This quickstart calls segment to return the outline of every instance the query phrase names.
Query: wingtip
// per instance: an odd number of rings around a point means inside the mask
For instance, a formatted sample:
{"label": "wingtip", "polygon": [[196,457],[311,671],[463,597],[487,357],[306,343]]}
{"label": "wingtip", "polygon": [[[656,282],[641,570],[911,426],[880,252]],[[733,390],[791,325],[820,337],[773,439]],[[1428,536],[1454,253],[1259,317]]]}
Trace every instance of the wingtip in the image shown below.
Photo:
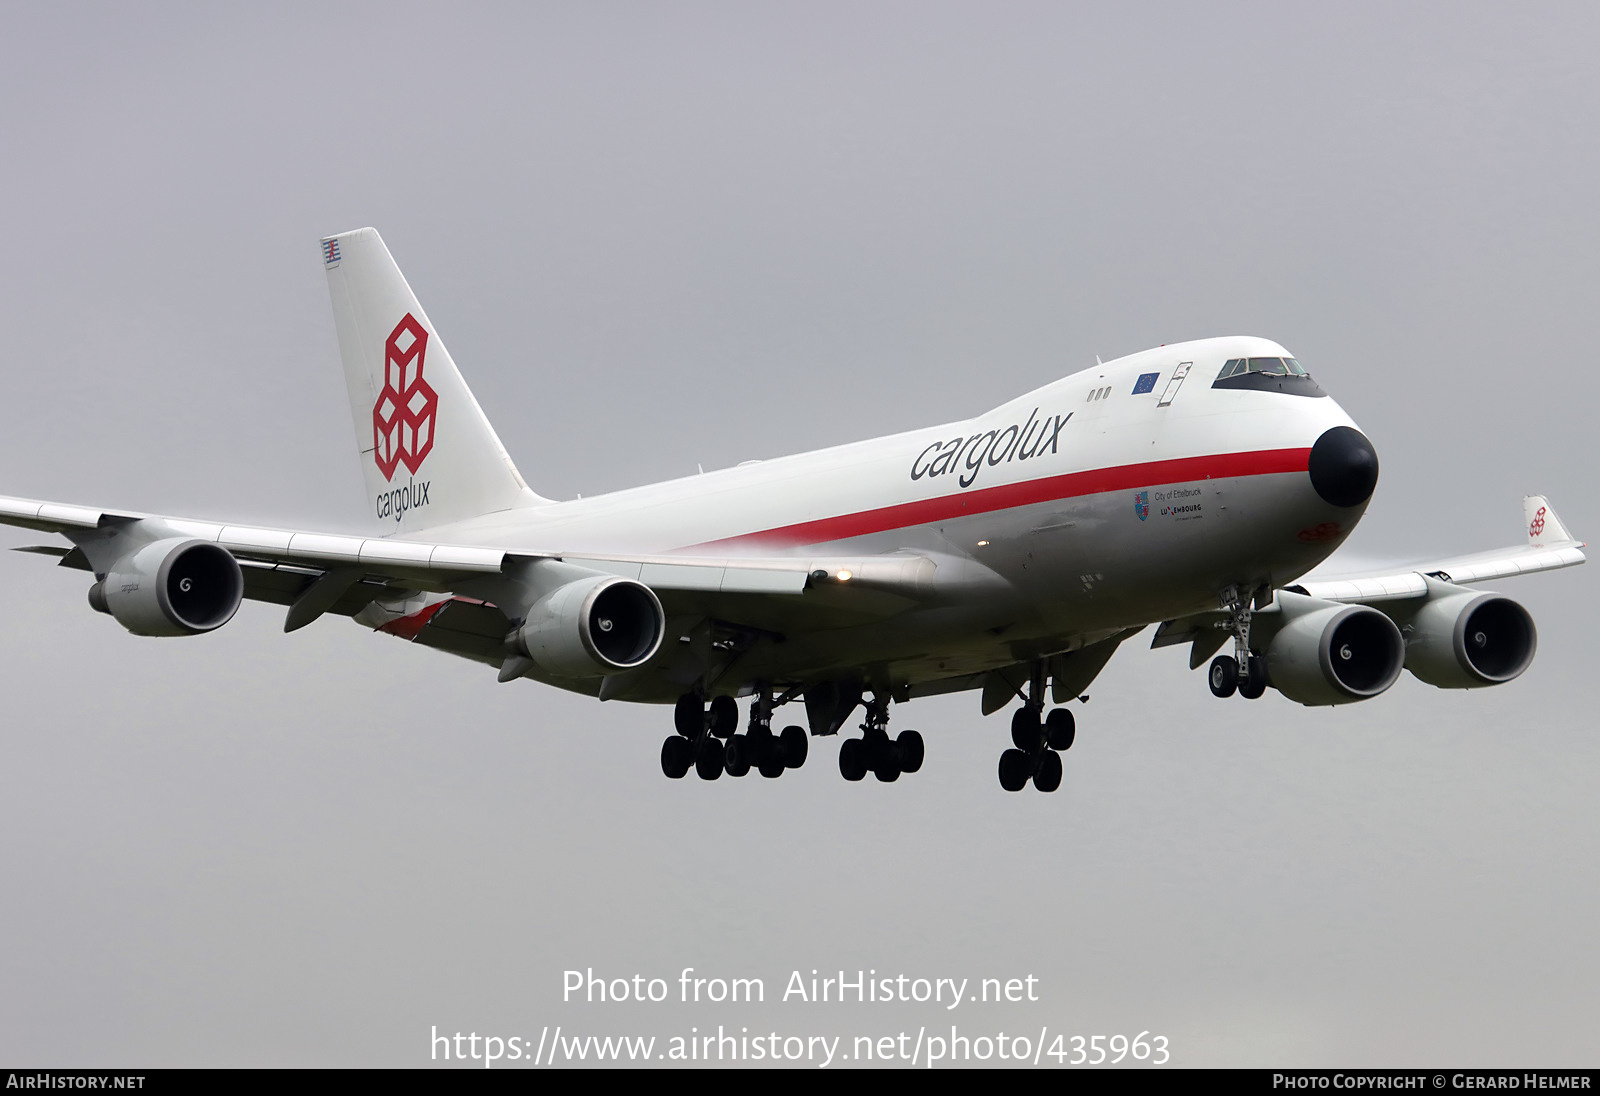
{"label": "wingtip", "polygon": [[1547,496],[1536,494],[1523,497],[1523,503],[1529,545],[1544,547],[1562,544],[1577,544],[1576,540],[1561,520]]}

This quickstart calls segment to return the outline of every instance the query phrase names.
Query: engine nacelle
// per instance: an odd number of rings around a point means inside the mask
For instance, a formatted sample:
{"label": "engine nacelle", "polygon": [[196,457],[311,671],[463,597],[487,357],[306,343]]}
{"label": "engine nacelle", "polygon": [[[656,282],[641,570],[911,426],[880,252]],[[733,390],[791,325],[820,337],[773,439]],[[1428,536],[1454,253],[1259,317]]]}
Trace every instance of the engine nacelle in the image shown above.
{"label": "engine nacelle", "polygon": [[1405,667],[1420,680],[1440,688],[1473,688],[1505,683],[1520,675],[1532,662],[1536,648],[1536,632],[1531,615],[1517,602],[1498,594],[1468,590],[1429,579],[1429,599],[1405,625]]}
{"label": "engine nacelle", "polygon": [[1304,705],[1335,705],[1368,699],[1385,691],[1397,680],[1405,663],[1405,645],[1399,630],[1390,617],[1371,607],[1333,603],[1280,591],[1278,595],[1286,620],[1276,631],[1266,649],[1268,681],[1288,698]]}
{"label": "engine nacelle", "polygon": [[147,636],[187,636],[214,630],[231,620],[243,599],[243,575],[237,562],[227,550],[208,541],[174,538],[147,544],[117,561],[110,572],[89,591],[90,606],[110,614],[131,633]]}
{"label": "engine nacelle", "polygon": [[642,665],[659,650],[665,631],[665,615],[653,590],[641,583],[615,576],[597,575],[564,583],[540,599],[531,607],[517,635],[526,653],[541,668],[562,677],[590,677],[610,674]]}

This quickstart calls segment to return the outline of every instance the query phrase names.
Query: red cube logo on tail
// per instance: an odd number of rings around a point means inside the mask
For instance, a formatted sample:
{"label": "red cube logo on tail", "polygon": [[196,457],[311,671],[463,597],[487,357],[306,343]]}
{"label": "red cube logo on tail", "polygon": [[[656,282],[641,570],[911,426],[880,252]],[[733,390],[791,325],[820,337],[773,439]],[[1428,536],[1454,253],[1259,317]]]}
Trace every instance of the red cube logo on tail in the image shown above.
{"label": "red cube logo on tail", "polygon": [[433,446],[438,396],[423,377],[428,332],[408,312],[388,336],[385,347],[384,386],[373,409],[375,460],[386,479],[391,479],[402,462],[410,474],[415,474]]}

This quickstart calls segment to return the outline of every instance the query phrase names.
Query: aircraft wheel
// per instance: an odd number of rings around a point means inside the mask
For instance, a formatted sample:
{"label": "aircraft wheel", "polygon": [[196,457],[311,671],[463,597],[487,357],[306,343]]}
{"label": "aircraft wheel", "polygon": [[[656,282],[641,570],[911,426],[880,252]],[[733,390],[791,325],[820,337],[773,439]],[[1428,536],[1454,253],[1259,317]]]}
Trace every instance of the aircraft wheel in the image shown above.
{"label": "aircraft wheel", "polygon": [[891,758],[882,762],[875,768],[874,775],[879,782],[889,783],[897,781],[901,773],[900,767]]}
{"label": "aircraft wheel", "polygon": [[1036,749],[1042,740],[1041,724],[1037,711],[1025,706],[1014,713],[1011,724],[1011,733],[1014,746],[1019,750],[1026,752]]}
{"label": "aircraft wheel", "polygon": [[720,696],[713,699],[710,706],[710,730],[715,737],[725,739],[736,733],[738,724],[738,709],[734,698],[726,696]]}
{"label": "aircraft wheel", "polygon": [[778,741],[780,748],[779,753],[784,766],[797,769],[803,765],[808,755],[808,737],[806,731],[797,725],[784,728]]}
{"label": "aircraft wheel", "polygon": [[774,779],[782,776],[786,769],[781,760],[770,760],[763,763],[759,766],[759,771],[763,778]]}
{"label": "aircraft wheel", "polygon": [[664,774],[670,779],[680,779],[685,776],[693,760],[692,745],[683,737],[674,736],[665,739],[661,752],[661,766]]}
{"label": "aircraft wheel", "polygon": [[738,734],[729,738],[724,749],[724,768],[730,777],[741,777],[747,774],[751,767],[749,742],[746,735]]}
{"label": "aircraft wheel", "polygon": [[715,739],[707,739],[695,759],[696,772],[702,780],[716,780],[723,774],[725,761],[725,751],[722,743]]}
{"label": "aircraft wheel", "polygon": [[863,740],[852,738],[841,743],[839,755],[839,766],[841,774],[847,781],[861,781],[864,777],[868,769]]}
{"label": "aircraft wheel", "polygon": [[1046,720],[1046,737],[1048,746],[1053,750],[1062,751],[1069,749],[1075,740],[1075,718],[1073,712],[1064,706],[1051,711]]}
{"label": "aircraft wheel", "polygon": [[1225,698],[1233,695],[1237,688],[1239,675],[1237,661],[1231,656],[1219,656],[1211,662],[1208,674],[1208,680],[1211,691],[1216,697]]}
{"label": "aircraft wheel", "polygon": [[704,728],[704,704],[696,694],[684,694],[676,703],[674,715],[674,724],[678,734],[689,739],[696,737]]}
{"label": "aircraft wheel", "polygon": [[1053,750],[1046,750],[1041,756],[1038,769],[1034,776],[1034,783],[1037,790],[1048,793],[1058,789],[1062,780],[1063,768],[1060,755]]}
{"label": "aircraft wheel", "polygon": [[925,756],[923,739],[919,732],[912,729],[899,733],[896,739],[897,751],[899,755],[899,767],[904,773],[913,774],[919,771]]}
{"label": "aircraft wheel", "polygon": [[1020,791],[1027,782],[1029,775],[1028,755],[1021,750],[1011,749],[1003,752],[1000,758],[998,771],[1002,788],[1009,792]]}
{"label": "aircraft wheel", "polygon": [[1238,683],[1238,692],[1241,697],[1252,700],[1260,698],[1264,694],[1266,687],[1266,672],[1264,662],[1259,656],[1250,655],[1247,663],[1248,673],[1246,677]]}
{"label": "aircraft wheel", "polygon": [[778,742],[768,728],[758,726],[751,729],[745,736],[747,744],[747,755],[753,767],[759,768],[770,761],[778,748]]}

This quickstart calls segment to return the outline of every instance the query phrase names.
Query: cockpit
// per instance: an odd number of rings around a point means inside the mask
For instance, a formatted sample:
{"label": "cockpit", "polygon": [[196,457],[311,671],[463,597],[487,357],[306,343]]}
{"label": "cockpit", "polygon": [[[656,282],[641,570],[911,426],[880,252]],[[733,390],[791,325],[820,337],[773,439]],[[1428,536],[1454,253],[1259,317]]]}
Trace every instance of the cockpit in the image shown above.
{"label": "cockpit", "polygon": [[1280,376],[1284,375],[1309,376],[1308,371],[1294,358],[1254,357],[1228,360],[1217,379],[1222,379],[1239,374],[1252,372]]}
{"label": "cockpit", "polygon": [[1326,395],[1297,360],[1291,357],[1249,357],[1232,359],[1225,363],[1212,387],[1216,389],[1237,389],[1274,392],[1313,397],[1321,397]]}

